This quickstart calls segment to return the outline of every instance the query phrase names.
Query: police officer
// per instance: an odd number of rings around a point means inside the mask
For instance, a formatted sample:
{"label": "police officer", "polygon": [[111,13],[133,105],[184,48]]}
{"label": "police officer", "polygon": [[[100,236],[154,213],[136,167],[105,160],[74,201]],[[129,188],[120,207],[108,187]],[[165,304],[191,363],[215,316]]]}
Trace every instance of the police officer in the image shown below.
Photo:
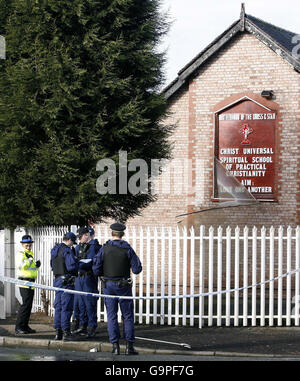
{"label": "police officer", "polygon": [[[31,282],[35,282],[37,275],[37,271],[41,264],[39,260],[35,262],[34,259],[34,255],[31,249],[33,241],[31,235],[24,235],[20,242],[23,246],[23,250],[20,250],[17,254],[16,263],[17,261],[17,275],[18,279],[22,280],[26,280]],[[36,331],[30,328],[28,324],[29,322],[32,307],[34,295],[34,288],[27,286],[19,286],[22,299],[22,304],[19,309],[15,329],[15,334],[22,334],[35,333]]]}
{"label": "police officer", "polygon": [[[93,228],[81,227],[78,231],[79,244],[75,248],[77,258],[79,262],[78,276],[75,281],[75,289],[79,291],[94,293],[98,293],[98,279],[94,275],[92,269],[93,259],[101,247],[96,239],[91,240],[90,231],[94,232]],[[90,338],[96,336],[97,322],[97,304],[98,298],[88,295],[77,295],[76,298],[78,302],[80,326],[79,329],[74,331],[75,334],[85,335]]]}
{"label": "police officer", "polygon": [[95,238],[95,230],[91,227],[89,226],[88,228],[90,235],[88,243],[92,246],[93,246],[93,248],[92,250],[97,254],[100,249],[103,246],[99,243],[98,239]]}
{"label": "police officer", "polygon": [[[102,247],[94,259],[93,268],[94,274],[101,277],[104,286],[103,293],[109,295],[132,296],[132,282],[130,278],[130,268],[134,274],[139,274],[142,270],[142,266],[140,261],[135,252],[129,244],[129,243],[121,239],[123,237],[126,226],[120,223],[113,223],[110,227],[112,231],[112,240],[107,241]],[[113,344],[112,354],[120,354],[119,340],[120,338],[120,331],[117,318],[118,306],[119,304],[122,314],[124,329],[124,335],[126,342],[126,347],[125,354],[130,355],[139,354],[132,345],[135,341],[134,328],[134,320],[133,299],[105,298],[105,304],[107,312],[109,341]]]}
{"label": "police officer", "polygon": [[[72,333],[74,333],[83,335],[87,335],[87,328],[88,320],[86,312],[81,316],[81,323],[80,320],[80,306],[81,300],[80,295],[74,294],[73,318],[73,322]],[[89,235],[86,229],[81,227],[77,231],[77,235],[79,240],[79,244],[75,248],[75,253],[78,261],[82,258],[78,258],[79,246],[81,246],[81,251],[80,249],[81,255],[83,251],[88,249],[87,243],[89,239]],[[81,282],[80,278],[78,273],[75,282],[75,291],[82,291]]]}
{"label": "police officer", "polygon": [[[82,325],[80,328],[80,309],[79,305],[80,301],[79,295],[74,294],[74,298],[73,321],[72,332],[74,333],[76,332],[82,334],[86,334],[87,330],[88,320],[87,312],[82,318]],[[95,253],[92,257],[100,250],[101,246],[98,241],[95,237],[95,231],[92,227],[88,226],[89,234],[88,242],[89,246],[89,253],[90,251],[94,253]],[[80,280],[79,278],[78,281],[75,281],[75,288],[81,289],[79,286]],[[75,247],[76,253],[77,256],[79,251],[79,249],[78,251]],[[86,310],[85,305],[81,306]],[[85,240],[85,237],[82,239]]]}
{"label": "police officer", "polygon": [[[74,290],[74,282],[78,269],[78,264],[75,255],[75,251],[72,245],[76,244],[76,235],[71,232],[67,232],[63,238],[63,242],[54,246],[51,251],[51,259],[50,263],[55,278],[54,281],[54,287]],[[64,341],[72,340],[70,329],[70,321],[73,311],[74,295],[70,293],[61,291],[57,291],[55,297],[54,306],[55,310],[54,321],[54,327],[56,330],[55,340],[66,340]]]}

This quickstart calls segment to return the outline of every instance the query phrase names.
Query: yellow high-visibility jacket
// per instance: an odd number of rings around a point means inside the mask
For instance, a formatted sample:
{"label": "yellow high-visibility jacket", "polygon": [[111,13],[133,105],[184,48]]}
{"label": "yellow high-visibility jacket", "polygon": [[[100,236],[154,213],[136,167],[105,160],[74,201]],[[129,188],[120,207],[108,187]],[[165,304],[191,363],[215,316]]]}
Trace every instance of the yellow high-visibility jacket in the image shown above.
{"label": "yellow high-visibility jacket", "polygon": [[[34,255],[32,251],[26,249],[19,251],[17,254],[16,260],[17,278],[20,279],[25,278],[25,280],[28,280],[33,282],[35,281],[37,277],[37,273],[38,269],[34,260]],[[34,288],[32,287],[20,285],[19,287],[30,288]]]}

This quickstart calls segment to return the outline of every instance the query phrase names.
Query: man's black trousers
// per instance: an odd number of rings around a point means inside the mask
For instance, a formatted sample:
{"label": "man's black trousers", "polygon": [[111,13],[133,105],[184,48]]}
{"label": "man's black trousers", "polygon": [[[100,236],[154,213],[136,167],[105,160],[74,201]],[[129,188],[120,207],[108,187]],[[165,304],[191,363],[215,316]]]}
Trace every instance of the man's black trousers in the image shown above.
{"label": "man's black trousers", "polygon": [[34,295],[34,289],[20,287],[20,292],[22,299],[23,304],[21,305],[19,309],[18,314],[16,325],[16,329],[20,329],[25,330],[28,328],[28,325],[30,317],[33,301]]}

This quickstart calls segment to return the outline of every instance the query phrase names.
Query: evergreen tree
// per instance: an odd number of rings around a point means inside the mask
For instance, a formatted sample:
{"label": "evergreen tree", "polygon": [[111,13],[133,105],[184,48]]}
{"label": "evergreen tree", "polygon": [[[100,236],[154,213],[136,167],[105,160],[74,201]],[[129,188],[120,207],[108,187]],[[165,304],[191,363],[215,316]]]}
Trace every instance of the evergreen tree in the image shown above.
{"label": "evergreen tree", "polygon": [[118,218],[124,221],[130,216],[138,215],[142,209],[155,199],[151,194],[110,194],[100,195],[96,190],[96,180],[102,174],[96,171],[96,163],[102,158],[112,158],[118,165],[118,154],[120,150],[127,151],[128,159],[140,158],[148,162],[150,178],[150,162],[152,158],[159,159],[171,157],[168,136],[173,128],[162,123],[167,111],[166,102],[159,90],[164,78],[162,70],[165,54],[157,52],[157,45],[168,29],[166,18],[159,13],[160,0],[0,0],[2,8],[0,13],[1,33],[6,39],[6,59],[0,62],[0,226],[12,227],[63,224],[81,224],[100,221],[106,217]]}

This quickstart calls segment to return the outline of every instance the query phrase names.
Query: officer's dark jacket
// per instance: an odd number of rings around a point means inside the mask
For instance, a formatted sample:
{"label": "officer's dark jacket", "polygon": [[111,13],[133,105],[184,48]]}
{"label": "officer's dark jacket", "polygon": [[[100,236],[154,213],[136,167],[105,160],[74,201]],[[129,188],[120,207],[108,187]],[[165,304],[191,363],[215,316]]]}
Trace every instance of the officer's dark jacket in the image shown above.
{"label": "officer's dark jacket", "polygon": [[[99,251],[101,247],[97,239],[96,239],[89,241],[87,244],[87,249],[85,253],[84,259],[93,259]],[[92,266],[93,262],[92,261],[88,263],[79,262],[79,272],[87,272],[92,271]],[[75,247],[76,256],[79,260],[78,256],[79,256],[80,244]]]}
{"label": "officer's dark jacket", "polygon": [[78,267],[78,263],[75,257],[73,250],[63,243],[55,244],[55,245],[51,250],[51,257],[50,264],[54,275],[77,275]]}
{"label": "officer's dark jacket", "polygon": [[[137,255],[128,242],[121,240],[109,240],[103,245],[98,253],[94,258],[92,268],[95,276],[103,276],[107,278],[111,278],[130,277],[130,268],[134,274],[139,274],[142,270],[142,265]],[[113,261],[118,261],[114,267],[113,265]]]}

